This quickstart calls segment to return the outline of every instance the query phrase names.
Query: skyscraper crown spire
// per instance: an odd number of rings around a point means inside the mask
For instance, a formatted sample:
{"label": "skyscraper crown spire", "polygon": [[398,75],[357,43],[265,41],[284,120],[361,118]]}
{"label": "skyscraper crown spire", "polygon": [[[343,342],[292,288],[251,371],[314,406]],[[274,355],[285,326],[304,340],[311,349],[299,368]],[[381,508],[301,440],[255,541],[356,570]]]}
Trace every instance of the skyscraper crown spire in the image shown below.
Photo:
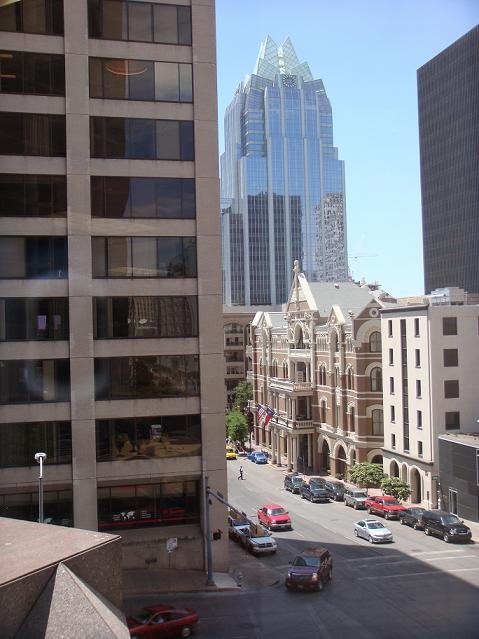
{"label": "skyscraper crown spire", "polygon": [[254,74],[268,79],[273,80],[277,74],[298,75],[302,77],[304,81],[310,81],[314,79],[310,69],[307,62],[300,63],[291,40],[289,37],[284,41],[282,45],[278,46],[269,34],[261,44],[257,60],[253,72]]}

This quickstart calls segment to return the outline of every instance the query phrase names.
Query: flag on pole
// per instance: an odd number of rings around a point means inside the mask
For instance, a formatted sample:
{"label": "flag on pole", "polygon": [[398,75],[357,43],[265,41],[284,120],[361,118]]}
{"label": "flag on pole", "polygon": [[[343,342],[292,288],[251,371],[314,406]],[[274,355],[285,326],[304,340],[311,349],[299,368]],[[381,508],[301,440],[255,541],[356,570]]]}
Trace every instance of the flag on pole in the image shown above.
{"label": "flag on pole", "polygon": [[275,414],[273,410],[266,406],[260,405],[262,404],[257,404],[257,414],[260,421],[262,420],[264,421],[264,425],[266,426],[274,415]]}

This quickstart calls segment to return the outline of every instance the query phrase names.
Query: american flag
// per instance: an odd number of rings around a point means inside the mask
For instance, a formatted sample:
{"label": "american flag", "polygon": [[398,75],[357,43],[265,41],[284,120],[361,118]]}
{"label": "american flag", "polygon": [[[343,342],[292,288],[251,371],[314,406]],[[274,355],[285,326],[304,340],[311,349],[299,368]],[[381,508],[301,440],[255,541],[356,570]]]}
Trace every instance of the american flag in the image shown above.
{"label": "american flag", "polygon": [[274,415],[275,414],[273,410],[266,406],[260,405],[262,404],[257,404],[257,414],[260,420],[264,420],[264,425],[266,426]]}

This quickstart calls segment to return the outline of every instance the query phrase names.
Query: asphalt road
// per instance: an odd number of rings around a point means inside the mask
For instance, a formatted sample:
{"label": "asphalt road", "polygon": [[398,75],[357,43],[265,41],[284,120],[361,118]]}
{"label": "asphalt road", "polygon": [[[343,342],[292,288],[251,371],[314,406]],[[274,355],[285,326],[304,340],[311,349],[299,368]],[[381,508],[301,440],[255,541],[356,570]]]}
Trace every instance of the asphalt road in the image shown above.
{"label": "asphalt road", "polygon": [[[243,574],[241,591],[225,593],[194,593],[160,597],[164,601],[174,601],[197,608],[201,621],[196,636],[211,639],[352,639],[391,639],[409,637],[425,639],[479,639],[479,543],[462,545],[448,544],[393,521],[384,522],[393,532],[395,543],[371,546],[367,541],[354,537],[352,524],[367,513],[345,507],[343,503],[312,504],[282,489],[284,471],[271,466],[258,466],[248,461],[229,461],[229,501],[254,518],[257,508],[268,502],[278,502],[290,511],[294,530],[274,533],[279,545],[277,555],[255,559],[232,542],[231,559],[235,575]],[[283,582],[290,561],[299,550],[312,545],[324,545],[332,552],[334,564],[334,579],[321,593],[287,592]],[[155,596],[128,600],[127,612],[141,604],[156,601]],[[241,462],[245,471],[245,481],[236,480]]]}

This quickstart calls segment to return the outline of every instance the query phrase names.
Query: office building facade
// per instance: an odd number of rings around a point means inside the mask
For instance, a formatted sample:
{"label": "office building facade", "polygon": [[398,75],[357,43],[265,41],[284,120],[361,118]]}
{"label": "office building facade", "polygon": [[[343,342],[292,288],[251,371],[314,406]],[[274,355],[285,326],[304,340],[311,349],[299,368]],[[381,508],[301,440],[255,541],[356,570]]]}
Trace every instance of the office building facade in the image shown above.
{"label": "office building facade", "polygon": [[[221,306],[219,205],[214,0],[114,1],[42,0],[1,4],[0,13],[2,47],[0,85],[0,514],[34,520],[38,517],[36,465],[32,456],[39,450],[47,453],[44,477],[46,522],[102,531],[122,531],[125,565],[144,566],[145,558],[159,566],[168,562],[164,539],[178,538],[173,567],[203,568],[204,476],[222,493],[226,488],[224,449],[223,356]],[[227,566],[226,542],[215,541],[215,561],[218,568]],[[212,504],[212,528],[223,526],[224,510]]]}
{"label": "office building facade", "polygon": [[478,211],[479,193],[479,25],[466,34],[419,69],[417,73],[418,88],[420,152],[425,292],[429,293],[436,288],[459,287],[470,293],[479,293],[479,215]]}
{"label": "office building facade", "polygon": [[225,114],[225,151],[221,158],[221,201],[223,244],[223,274],[224,302],[229,305],[274,305],[286,302],[292,281],[290,266],[296,259],[300,261],[302,269],[311,281],[346,281],[348,276],[347,260],[344,167],[333,144],[332,110],[322,80],[314,79],[307,63],[300,63],[289,38],[279,48],[269,36],[262,44],[254,71],[239,87]]}

